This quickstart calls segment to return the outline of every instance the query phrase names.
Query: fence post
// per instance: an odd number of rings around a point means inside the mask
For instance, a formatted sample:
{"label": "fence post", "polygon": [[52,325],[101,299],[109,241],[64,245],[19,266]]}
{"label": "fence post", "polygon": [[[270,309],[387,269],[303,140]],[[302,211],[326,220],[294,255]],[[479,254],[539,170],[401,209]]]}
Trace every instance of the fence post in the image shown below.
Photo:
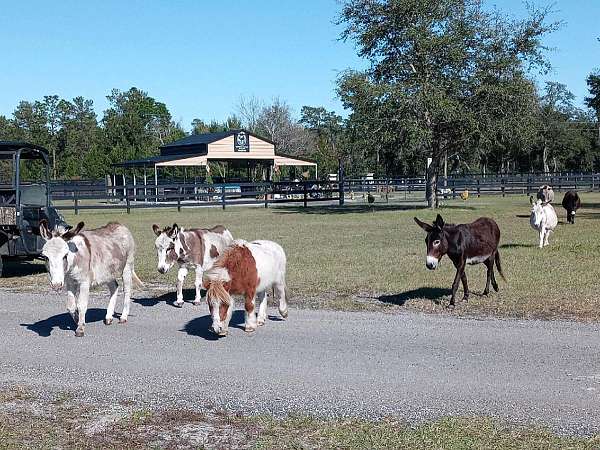
{"label": "fence post", "polygon": [[222,201],[222,209],[225,210],[226,206],[226,194],[225,185],[223,185],[222,188],[221,203]]}
{"label": "fence post", "polygon": [[505,180],[502,176],[501,181],[501,187],[502,197],[505,197]]}
{"label": "fence post", "polygon": [[344,204],[344,169],[342,160],[340,158],[339,163],[338,179],[339,201],[339,206],[343,206]]}
{"label": "fence post", "polygon": [[181,204],[182,188],[180,187],[178,187],[177,208],[178,212],[181,212]]}
{"label": "fence post", "polygon": [[128,192],[126,188],[125,190],[125,194],[126,208],[127,214],[130,214],[131,211],[130,206],[130,197]]}
{"label": "fence post", "polygon": [[73,193],[74,197],[74,207],[75,215],[78,215],[79,212],[78,207],[78,191],[76,187]]}
{"label": "fence post", "polygon": [[265,184],[264,187],[264,196],[265,202],[264,207],[267,208],[268,208],[268,204],[269,186],[273,186],[269,184]]}
{"label": "fence post", "polygon": [[477,179],[477,195],[479,199],[481,196],[480,185],[480,181],[481,180]]}
{"label": "fence post", "polygon": [[303,194],[304,208],[308,207],[307,206],[307,204],[308,188],[306,180],[304,183],[303,181]]}

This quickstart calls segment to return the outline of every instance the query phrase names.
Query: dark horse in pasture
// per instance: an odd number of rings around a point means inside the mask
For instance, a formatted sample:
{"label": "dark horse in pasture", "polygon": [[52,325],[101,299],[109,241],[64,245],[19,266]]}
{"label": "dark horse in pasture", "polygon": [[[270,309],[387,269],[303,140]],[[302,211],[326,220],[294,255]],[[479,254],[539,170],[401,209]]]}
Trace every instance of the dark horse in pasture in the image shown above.
{"label": "dark horse in pasture", "polygon": [[567,212],[567,222],[573,224],[575,223],[575,216],[576,212],[581,206],[581,202],[577,192],[572,190],[565,193],[562,201],[562,205]]}
{"label": "dark horse in pasture", "polygon": [[438,214],[436,219],[431,226],[415,217],[415,221],[427,234],[426,240],[427,250],[426,267],[430,270],[435,270],[443,256],[447,254],[456,268],[456,273],[452,288],[452,293],[449,308],[453,308],[455,304],[455,297],[460,281],[462,281],[464,292],[464,301],[468,300],[469,293],[465,268],[466,264],[475,264],[484,263],[487,268],[487,280],[484,295],[488,295],[491,283],[495,291],[499,291],[493,270],[494,262],[500,275],[504,279],[502,271],[498,246],[500,238],[500,230],[495,221],[489,218],[480,218],[470,224],[445,224],[443,218]]}

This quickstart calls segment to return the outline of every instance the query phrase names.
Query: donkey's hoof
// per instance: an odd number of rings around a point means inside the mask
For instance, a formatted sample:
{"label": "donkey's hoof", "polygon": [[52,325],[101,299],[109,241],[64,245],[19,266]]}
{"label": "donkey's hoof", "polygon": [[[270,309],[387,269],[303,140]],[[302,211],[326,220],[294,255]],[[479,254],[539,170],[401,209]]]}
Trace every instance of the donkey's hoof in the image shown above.
{"label": "donkey's hoof", "polygon": [[455,308],[455,304],[451,303],[446,306],[446,307],[449,311],[453,311]]}
{"label": "donkey's hoof", "polygon": [[180,301],[176,301],[174,304],[174,306],[178,308],[182,308],[184,303],[183,301],[179,302]]}
{"label": "donkey's hoof", "polygon": [[265,322],[264,318],[263,320],[258,319],[260,320],[257,321],[257,325],[260,326],[264,326]]}
{"label": "donkey's hoof", "polygon": [[194,302],[193,300],[193,305],[195,306],[199,306],[201,305],[201,301],[199,300],[195,300]]}
{"label": "donkey's hoof", "polygon": [[283,319],[287,319],[288,317],[288,311],[287,309],[284,311],[280,311],[280,314]]}
{"label": "donkey's hoof", "polygon": [[104,320],[104,324],[107,325],[107,326],[112,324],[113,323],[113,319],[111,317],[110,319],[106,318]]}
{"label": "donkey's hoof", "polygon": [[84,335],[84,331],[78,330],[76,330],[75,335],[77,337],[83,337]]}
{"label": "donkey's hoof", "polygon": [[119,322],[117,323],[121,324],[125,324],[129,321],[126,319],[119,319]]}
{"label": "donkey's hoof", "polygon": [[219,336],[222,337],[226,337],[228,335],[228,331],[224,330],[226,331],[222,331],[216,334]]}
{"label": "donkey's hoof", "polygon": [[246,326],[244,331],[247,333],[251,333],[256,331],[256,329],[257,328],[253,327]]}

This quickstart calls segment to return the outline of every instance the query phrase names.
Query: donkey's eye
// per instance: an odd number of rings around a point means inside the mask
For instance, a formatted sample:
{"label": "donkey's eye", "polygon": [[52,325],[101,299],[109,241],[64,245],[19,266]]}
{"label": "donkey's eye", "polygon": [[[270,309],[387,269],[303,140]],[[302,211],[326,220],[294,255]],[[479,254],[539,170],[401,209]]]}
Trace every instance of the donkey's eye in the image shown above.
{"label": "donkey's eye", "polygon": [[433,243],[434,246],[439,246],[440,244],[440,240],[435,240]]}

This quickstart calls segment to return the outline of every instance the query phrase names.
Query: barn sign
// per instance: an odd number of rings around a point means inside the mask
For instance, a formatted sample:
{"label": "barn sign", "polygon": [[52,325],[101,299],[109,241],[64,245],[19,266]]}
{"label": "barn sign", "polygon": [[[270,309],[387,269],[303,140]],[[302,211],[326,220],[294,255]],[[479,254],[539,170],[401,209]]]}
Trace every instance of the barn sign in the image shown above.
{"label": "barn sign", "polygon": [[234,134],[234,152],[249,152],[249,138],[248,133],[244,132],[245,131],[241,131]]}

